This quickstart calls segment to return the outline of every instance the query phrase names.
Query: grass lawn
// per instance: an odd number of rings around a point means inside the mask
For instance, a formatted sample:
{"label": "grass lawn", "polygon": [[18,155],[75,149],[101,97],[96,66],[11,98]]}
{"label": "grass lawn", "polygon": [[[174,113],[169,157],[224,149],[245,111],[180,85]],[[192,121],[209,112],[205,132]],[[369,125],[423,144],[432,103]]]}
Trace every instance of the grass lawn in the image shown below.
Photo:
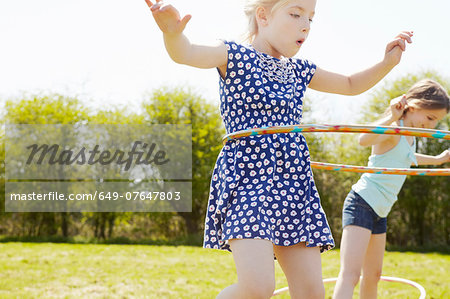
{"label": "grass lawn", "polygon": [[[145,245],[98,245],[35,243],[0,243],[0,298],[214,298],[221,289],[235,282],[236,278],[234,265],[231,253],[192,247],[149,246]],[[413,253],[388,252],[385,256],[383,275],[405,278],[420,283],[426,290],[429,298],[450,298],[450,255]],[[397,283],[380,282],[380,298],[418,298],[419,292],[413,287]],[[322,255],[323,273],[324,278],[337,276],[339,269],[339,250],[333,250]],[[288,286],[280,267],[276,264],[277,289]],[[331,298],[333,284],[326,284],[326,298]],[[275,298],[290,298],[287,294]]]}

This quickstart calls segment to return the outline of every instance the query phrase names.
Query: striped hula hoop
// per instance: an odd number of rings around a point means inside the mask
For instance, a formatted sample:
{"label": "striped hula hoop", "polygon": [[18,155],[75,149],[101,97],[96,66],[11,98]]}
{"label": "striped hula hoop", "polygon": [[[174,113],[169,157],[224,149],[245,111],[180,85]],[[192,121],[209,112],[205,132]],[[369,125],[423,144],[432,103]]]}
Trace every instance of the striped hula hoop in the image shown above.
{"label": "striped hula hoop", "polygon": [[[426,292],[423,286],[413,281],[406,279],[394,277],[385,276],[381,276],[380,280],[388,282],[397,282],[405,284],[412,286],[416,288],[420,291],[420,294],[419,299],[425,299],[426,297]],[[276,296],[286,292],[289,290],[288,287],[286,287],[275,291],[272,296]],[[328,278],[323,280],[324,283],[336,282],[338,278],[334,278]],[[361,276],[360,279],[362,278]]]}
{"label": "striped hula hoop", "polygon": [[228,141],[234,139],[251,136],[284,133],[303,133],[326,132],[351,133],[371,133],[376,134],[399,135],[432,138],[450,140],[450,131],[426,129],[422,129],[406,127],[380,126],[360,125],[330,125],[308,124],[303,125],[296,125],[269,127],[257,128],[239,131],[225,135],[223,138],[224,145]]}
{"label": "striped hula hoop", "polygon": [[[228,141],[244,137],[262,135],[284,133],[316,133],[320,132],[337,133],[367,133],[393,135],[399,135],[420,137],[450,140],[450,131],[426,129],[422,129],[406,127],[381,126],[359,125],[328,125],[307,124],[303,125],[295,125],[257,128],[235,132],[225,135],[222,140],[225,145]],[[311,162],[311,167],[317,169],[351,172],[366,173],[401,175],[436,176],[450,176],[450,169],[429,169],[383,168],[359,166],[336,164],[317,162]]]}
{"label": "striped hula hoop", "polygon": [[312,168],[324,170],[342,171],[346,172],[369,173],[379,174],[402,175],[427,176],[450,176],[450,169],[432,169],[418,168],[414,169],[392,168],[386,168],[372,167],[358,166],[338,164],[327,163],[319,162],[315,162],[311,161],[310,163]]}
{"label": "striped hula hoop", "polygon": [[[406,279],[394,277],[384,276],[380,276],[380,280],[388,282],[397,282],[409,285],[414,287],[418,289],[420,293],[419,299],[425,299],[426,297],[426,292],[423,286],[413,281]],[[275,291],[272,296],[276,296],[286,292],[289,290],[288,287],[286,287]],[[338,278],[337,277],[335,278],[331,278],[323,279],[323,282],[326,283],[336,282]],[[362,279],[362,276],[359,278]]]}

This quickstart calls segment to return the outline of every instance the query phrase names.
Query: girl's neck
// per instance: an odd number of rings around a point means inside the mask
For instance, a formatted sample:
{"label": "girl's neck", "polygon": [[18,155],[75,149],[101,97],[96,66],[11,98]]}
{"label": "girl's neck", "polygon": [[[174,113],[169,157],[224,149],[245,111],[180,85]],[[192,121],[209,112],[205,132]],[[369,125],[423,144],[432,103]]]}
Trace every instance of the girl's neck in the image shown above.
{"label": "girl's neck", "polygon": [[252,43],[251,44],[254,49],[258,51],[269,55],[275,58],[279,59],[281,58],[281,54],[274,49],[266,39],[265,39],[260,36],[256,35]]}

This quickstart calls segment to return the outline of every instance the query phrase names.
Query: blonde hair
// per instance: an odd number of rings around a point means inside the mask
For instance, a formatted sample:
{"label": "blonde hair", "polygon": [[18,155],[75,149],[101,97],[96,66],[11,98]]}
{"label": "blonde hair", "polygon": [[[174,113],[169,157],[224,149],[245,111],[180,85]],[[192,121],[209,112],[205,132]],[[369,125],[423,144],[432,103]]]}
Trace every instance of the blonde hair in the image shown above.
{"label": "blonde hair", "polygon": [[248,32],[246,33],[245,40],[249,42],[252,42],[255,36],[258,32],[258,25],[256,19],[256,11],[258,7],[262,7],[271,8],[271,13],[275,12],[278,9],[290,2],[292,0],[245,0],[244,12],[248,19]]}
{"label": "blonde hair", "polygon": [[449,96],[444,88],[438,83],[430,79],[425,79],[416,83],[409,89],[405,95],[409,107],[414,107],[414,108],[431,110],[446,109],[447,113],[449,112],[450,108],[450,101]]}

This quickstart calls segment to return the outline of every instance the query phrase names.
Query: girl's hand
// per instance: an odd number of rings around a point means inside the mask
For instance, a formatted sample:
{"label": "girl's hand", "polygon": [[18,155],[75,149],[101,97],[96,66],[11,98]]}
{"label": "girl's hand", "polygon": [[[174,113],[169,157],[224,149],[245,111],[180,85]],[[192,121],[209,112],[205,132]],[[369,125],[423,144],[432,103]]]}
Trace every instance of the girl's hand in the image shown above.
{"label": "girl's hand", "polygon": [[398,120],[403,116],[404,112],[407,107],[407,103],[406,96],[404,95],[399,97],[392,99],[390,103],[391,117],[392,122],[394,122]]}
{"label": "girl's hand", "polygon": [[406,47],[406,42],[411,43],[412,43],[411,37],[413,36],[413,32],[411,31],[403,31],[392,41],[388,44],[386,48],[384,61],[389,65],[393,67],[399,63],[402,55],[402,52],[405,51]]}
{"label": "girl's hand", "polygon": [[436,157],[439,162],[441,162],[438,164],[442,164],[450,162],[450,150],[446,150],[437,156]]}
{"label": "girl's hand", "polygon": [[180,19],[180,15],[177,9],[171,5],[165,5],[162,0],[158,0],[154,3],[149,0],[145,0],[145,1],[151,10],[154,18],[161,31],[166,34],[181,34],[184,30],[188,22],[191,18],[191,15],[187,15]]}

